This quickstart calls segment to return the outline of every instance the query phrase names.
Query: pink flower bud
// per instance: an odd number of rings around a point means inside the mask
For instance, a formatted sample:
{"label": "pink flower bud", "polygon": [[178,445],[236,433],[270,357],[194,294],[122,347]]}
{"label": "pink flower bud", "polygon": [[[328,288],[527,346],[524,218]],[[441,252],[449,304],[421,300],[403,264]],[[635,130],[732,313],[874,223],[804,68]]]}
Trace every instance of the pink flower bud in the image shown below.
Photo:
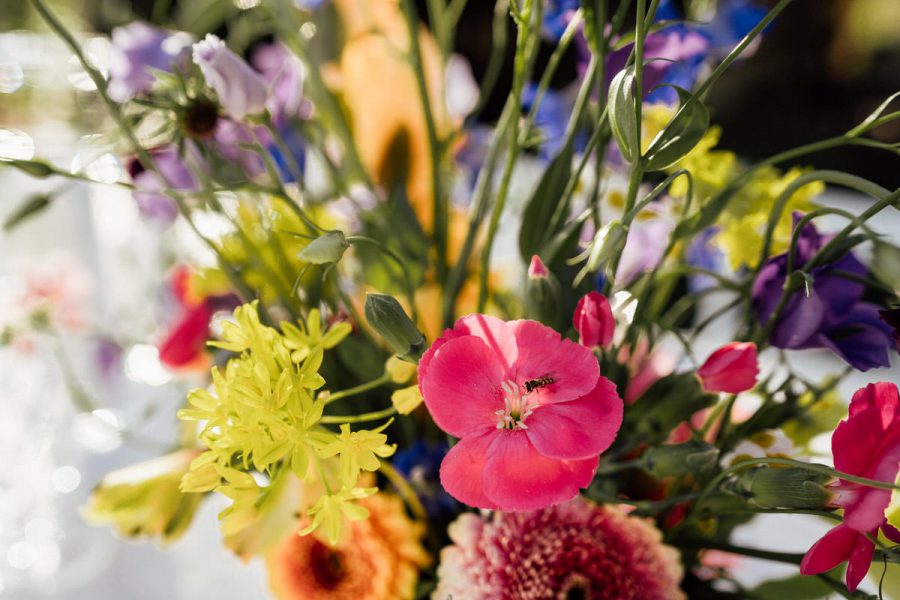
{"label": "pink flower bud", "polygon": [[611,343],[615,329],[615,322],[610,305],[606,297],[596,291],[592,291],[580,299],[573,317],[573,324],[579,335],[579,344],[593,349],[606,347]]}
{"label": "pink flower bud", "polygon": [[735,394],[749,390],[755,386],[759,370],[756,344],[751,342],[732,342],[713,352],[697,372],[701,380],[703,388],[708,392],[723,392]]}
{"label": "pink flower bud", "polygon": [[528,277],[531,279],[546,279],[549,275],[549,271],[538,255],[533,255],[528,270]]}
{"label": "pink flower bud", "polygon": [[246,62],[227,47],[223,41],[214,35],[208,33],[206,38],[193,46],[193,60],[200,68],[208,84],[215,90],[226,113],[235,120],[240,120],[247,114],[263,113],[268,97],[267,85],[262,77],[249,66]]}

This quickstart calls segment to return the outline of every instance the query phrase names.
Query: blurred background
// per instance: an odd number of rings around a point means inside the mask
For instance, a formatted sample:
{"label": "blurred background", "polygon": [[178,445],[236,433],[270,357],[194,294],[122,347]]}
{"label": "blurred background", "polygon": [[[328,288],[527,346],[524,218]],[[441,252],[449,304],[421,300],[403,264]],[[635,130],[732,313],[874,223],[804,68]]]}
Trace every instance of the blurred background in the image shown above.
{"label": "blurred background", "polygon": [[[177,226],[165,229],[141,217],[127,189],[69,181],[31,179],[0,165],[0,220],[8,225],[0,235],[0,331],[16,331],[0,349],[0,584],[0,598],[105,599],[265,598],[267,584],[260,564],[243,564],[220,544],[215,515],[223,505],[208,501],[187,535],[161,553],[153,544],[121,541],[107,528],[87,525],[79,514],[93,487],[107,471],[158,455],[177,439],[175,413],[193,382],[162,367],[154,342],[160,338],[175,299],[164,283],[175,259],[211,260],[189,232]],[[847,131],[900,86],[900,0],[797,0],[770,29],[752,56],[736,64],[709,94],[713,122],[725,131],[720,145],[750,160]],[[0,0],[0,159],[42,157],[99,181],[116,182],[126,167],[114,151],[112,130],[90,81],[73,56],[44,28],[25,0]],[[60,0],[51,3],[99,67],[108,64],[109,32],[115,27],[141,18],[200,35],[213,31],[245,50],[269,35],[254,9],[262,0]],[[900,183],[900,159],[887,153],[849,147],[810,157],[808,164],[852,172],[894,190]],[[735,543],[801,552],[827,527],[818,521],[791,518],[791,528],[773,515],[737,533]],[[490,49],[492,1],[471,0],[464,14],[456,43],[478,77],[483,74]],[[792,570],[771,563],[747,561],[735,571],[749,582],[789,574]],[[815,351],[793,354],[810,376],[841,369],[833,359]],[[859,373],[843,382],[843,397],[870,380],[900,380],[897,364],[894,369]],[[900,242],[900,219],[895,211],[871,222],[872,228]],[[508,71],[488,101],[485,119],[495,117],[508,91]],[[830,190],[825,201],[859,211],[865,200]],[[556,77],[553,86],[563,90],[578,77],[574,64]],[[900,120],[875,132],[884,141],[900,141]],[[35,318],[34,302],[49,300],[48,308]],[[212,221],[200,225],[213,234],[221,224]]]}

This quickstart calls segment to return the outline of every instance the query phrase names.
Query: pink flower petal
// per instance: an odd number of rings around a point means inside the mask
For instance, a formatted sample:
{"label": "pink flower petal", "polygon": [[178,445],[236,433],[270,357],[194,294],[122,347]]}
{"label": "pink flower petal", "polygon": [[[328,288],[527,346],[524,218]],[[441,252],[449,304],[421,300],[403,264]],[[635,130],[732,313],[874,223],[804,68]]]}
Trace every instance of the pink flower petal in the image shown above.
{"label": "pink flower petal", "polygon": [[492,509],[496,508],[493,502],[485,495],[482,483],[486,454],[491,443],[501,433],[495,429],[478,436],[464,438],[457,443],[443,459],[440,469],[440,478],[442,486],[452,496],[463,503],[477,508]]}
{"label": "pink flower petal", "polygon": [[756,344],[749,342],[732,342],[713,352],[696,373],[702,381],[704,390],[711,392],[722,392],[736,394],[750,389],[755,386],[759,370]]}
{"label": "pink flower petal", "polygon": [[585,395],[593,389],[600,375],[599,366],[596,358],[590,350],[569,340],[562,340],[556,331],[536,321],[521,320],[510,322],[518,345],[518,359],[513,379],[521,386],[528,380],[550,376],[554,382],[539,388],[533,393],[539,404],[570,401]]}
{"label": "pink flower petal", "polygon": [[844,525],[837,525],[816,542],[805,555],[800,566],[800,572],[804,575],[813,575],[828,571],[849,558],[860,534]]}
{"label": "pink flower petal", "polygon": [[571,460],[597,457],[608,448],[615,438],[621,424],[623,415],[623,402],[617,395],[615,385],[607,379],[601,376],[593,390],[583,397],[571,401],[540,406],[526,421],[528,438],[540,454],[551,458]]}
{"label": "pink flower petal", "polygon": [[549,458],[538,453],[523,430],[504,430],[495,435],[488,451],[483,474],[484,493],[502,511],[523,511],[534,510],[563,502],[576,496],[580,488],[589,484],[597,463],[597,458],[583,461],[566,461]]}
{"label": "pink flower petal", "polygon": [[862,580],[866,575],[871,565],[874,552],[874,543],[863,535],[859,535],[851,552],[846,575],[846,582],[848,591],[854,592]]}
{"label": "pink flower petal", "polygon": [[453,331],[455,335],[475,335],[484,341],[488,348],[498,355],[499,360],[504,367],[506,373],[511,373],[519,355],[515,334],[511,324],[490,315],[478,314],[471,314],[456,320]]}
{"label": "pink flower petal", "polygon": [[420,388],[427,407],[436,424],[444,431],[461,438],[479,430],[495,427],[498,419],[495,412],[503,408],[503,395],[500,385],[503,380],[503,368],[496,353],[487,347],[480,337],[464,336],[448,341],[441,345],[431,358],[424,379],[420,381]]}

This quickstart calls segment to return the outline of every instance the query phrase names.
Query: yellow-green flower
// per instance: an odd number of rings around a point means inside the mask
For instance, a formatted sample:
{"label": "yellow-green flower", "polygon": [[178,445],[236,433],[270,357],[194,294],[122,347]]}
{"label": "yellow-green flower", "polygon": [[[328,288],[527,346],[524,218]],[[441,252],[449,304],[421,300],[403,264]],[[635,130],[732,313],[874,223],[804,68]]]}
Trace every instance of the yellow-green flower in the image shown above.
{"label": "yellow-green flower", "polygon": [[329,544],[334,545],[339,541],[344,518],[353,521],[359,521],[367,518],[369,514],[368,510],[354,502],[377,493],[377,487],[361,488],[347,487],[342,488],[337,494],[329,494],[321,496],[314,506],[307,511],[308,515],[313,517],[312,522],[306,527],[299,531],[299,535],[306,535],[320,528]]}
{"label": "yellow-green flower", "polygon": [[343,321],[334,324],[323,331],[319,309],[313,308],[309,312],[305,325],[301,322],[299,327],[287,322],[280,323],[285,339],[285,344],[293,351],[293,360],[298,362],[303,360],[311,352],[316,349],[321,349],[325,350],[333,348],[339,344],[352,330],[350,323]]}
{"label": "yellow-green flower", "polygon": [[197,454],[197,450],[182,450],[175,453],[109,473],[94,490],[84,511],[87,519],[95,523],[113,525],[119,533],[127,537],[158,537],[163,544],[173,541],[182,535],[190,524],[202,498],[200,494],[184,494],[179,488],[179,482],[188,469],[192,460]]}
{"label": "yellow-green flower", "polygon": [[389,425],[390,421],[375,430],[362,430],[351,432],[349,424],[345,423],[340,426],[341,433],[335,440],[321,448],[319,455],[326,459],[339,454],[340,461],[340,477],[345,487],[350,487],[356,484],[360,471],[375,472],[380,466],[379,457],[385,458],[391,456],[396,451],[396,446],[387,444],[387,436],[381,432]]}

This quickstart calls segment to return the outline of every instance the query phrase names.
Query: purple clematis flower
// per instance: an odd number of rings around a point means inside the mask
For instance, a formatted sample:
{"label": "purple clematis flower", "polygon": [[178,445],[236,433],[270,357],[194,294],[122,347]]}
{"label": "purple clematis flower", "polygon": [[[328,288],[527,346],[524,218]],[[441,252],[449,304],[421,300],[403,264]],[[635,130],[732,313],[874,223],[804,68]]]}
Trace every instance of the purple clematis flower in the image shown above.
{"label": "purple clematis flower", "polygon": [[151,91],[155,80],[153,70],[169,72],[177,65],[186,65],[189,59],[191,42],[190,36],[184,33],[171,33],[140,21],[112,30],[109,73],[109,95],[120,103],[133,96]]}
{"label": "purple clematis flower", "polygon": [[[813,282],[807,290],[802,289],[793,293],[773,328],[769,340],[775,347],[790,349],[827,348],[856,369],[866,371],[873,368],[889,366],[888,347],[891,343],[888,326],[879,319],[878,307],[861,300],[866,287],[854,278],[868,276],[868,269],[850,252],[829,264],[814,268],[811,273]],[[787,269],[788,255],[785,253],[768,259],[760,269],[752,289],[752,305],[760,324],[767,325],[780,301],[788,273]],[[802,267],[831,237],[819,234],[811,222],[804,227],[798,245],[794,264],[796,268]],[[801,216],[795,213],[795,221]]]}

